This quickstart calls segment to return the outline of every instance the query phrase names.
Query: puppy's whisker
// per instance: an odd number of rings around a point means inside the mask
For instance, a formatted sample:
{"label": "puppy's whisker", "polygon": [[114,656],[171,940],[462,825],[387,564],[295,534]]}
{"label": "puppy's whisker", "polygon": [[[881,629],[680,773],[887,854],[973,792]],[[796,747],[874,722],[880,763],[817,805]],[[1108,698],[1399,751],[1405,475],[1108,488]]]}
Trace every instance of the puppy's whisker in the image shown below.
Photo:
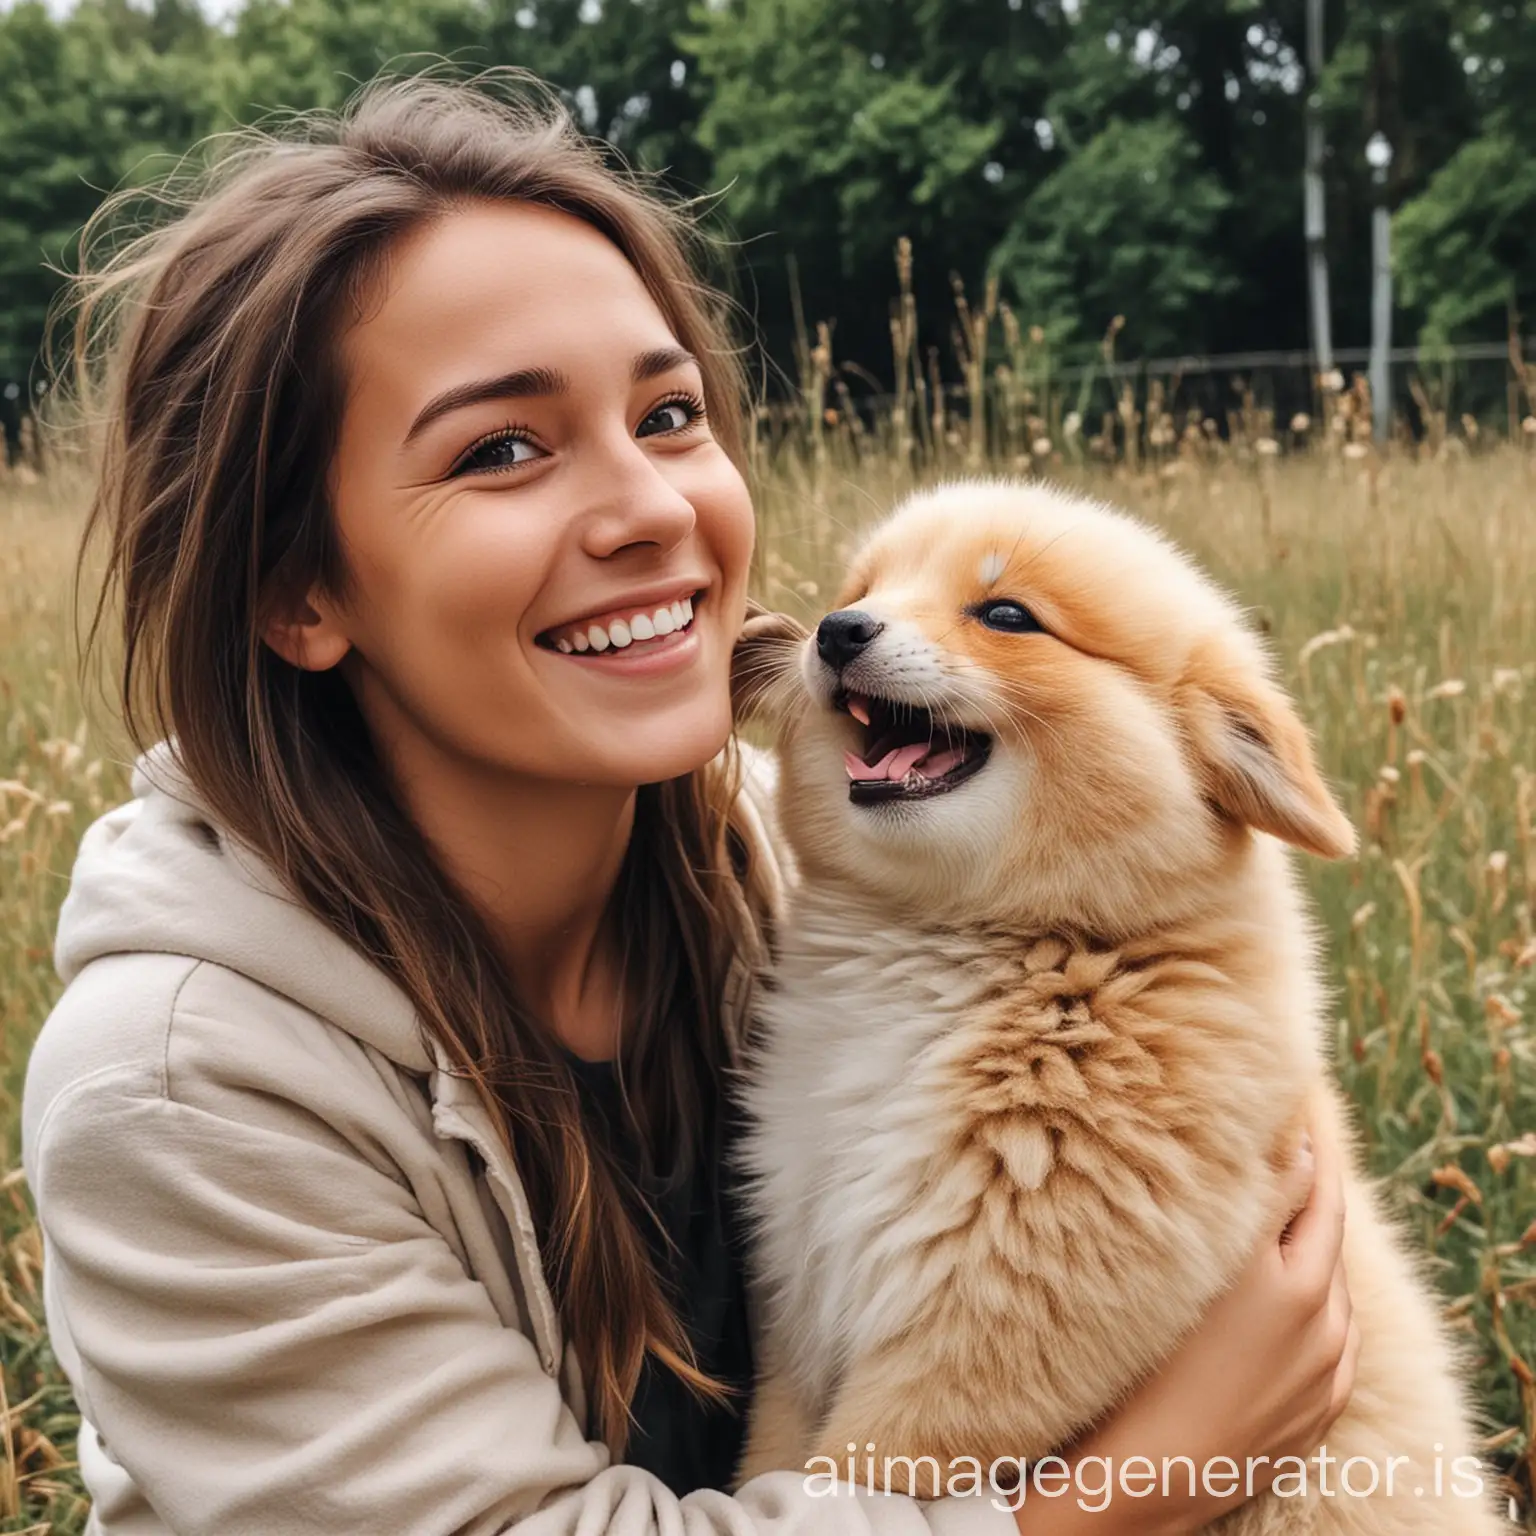
{"label": "puppy's whisker", "polygon": [[[1012,719],[1025,721],[1047,736],[1053,743],[1064,748],[1068,745],[1068,739],[1057,726],[1034,711],[1020,696],[1018,692],[999,680],[991,679],[997,691],[1003,695],[999,705],[1009,712]],[[981,712],[986,713],[984,706],[979,706]],[[998,734],[994,725],[992,734]]]}
{"label": "puppy's whisker", "polygon": [[1005,703],[1018,719],[1025,721],[1043,733],[1055,744],[1064,748],[1068,745],[1068,740],[1059,727],[1041,716],[1017,695],[1004,688]]}
{"label": "puppy's whisker", "polygon": [[[1064,529],[1035,550],[1021,569],[1021,574],[1025,574],[1049,551],[1070,533],[1078,531],[1076,527],[1069,527]],[[1020,542],[1025,535],[1021,531]],[[1015,553],[1017,548],[1017,541],[1015,547]]]}

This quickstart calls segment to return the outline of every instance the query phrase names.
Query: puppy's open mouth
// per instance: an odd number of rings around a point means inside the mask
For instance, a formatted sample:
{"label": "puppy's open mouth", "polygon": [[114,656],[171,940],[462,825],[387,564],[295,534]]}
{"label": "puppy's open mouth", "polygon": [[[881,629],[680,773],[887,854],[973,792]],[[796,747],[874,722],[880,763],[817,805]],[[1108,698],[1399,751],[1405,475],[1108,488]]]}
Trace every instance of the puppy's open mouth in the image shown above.
{"label": "puppy's open mouth", "polygon": [[851,804],[870,805],[926,798],[947,792],[975,774],[984,764],[991,750],[991,737],[937,719],[921,706],[841,690],[832,700],[833,707],[853,717],[863,728],[863,750],[845,752]]}

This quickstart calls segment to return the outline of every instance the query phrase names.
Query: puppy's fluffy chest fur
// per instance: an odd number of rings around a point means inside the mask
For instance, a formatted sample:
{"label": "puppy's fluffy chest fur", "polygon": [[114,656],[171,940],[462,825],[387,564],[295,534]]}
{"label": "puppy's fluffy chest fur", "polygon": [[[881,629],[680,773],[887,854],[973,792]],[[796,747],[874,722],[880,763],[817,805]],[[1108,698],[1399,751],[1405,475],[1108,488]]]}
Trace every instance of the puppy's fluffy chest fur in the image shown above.
{"label": "puppy's fluffy chest fur", "polygon": [[[1112,949],[1054,935],[904,924],[831,892],[804,891],[783,934],[771,993],[763,1000],[746,1151],[772,1337],[813,1423],[826,1412],[851,1361],[879,1355],[924,1328],[952,1358],[959,1336],[977,1339],[979,1378],[1028,1389],[1007,1422],[1014,1437],[1006,1453],[1042,1453],[1103,1409],[1104,1371],[1066,1371],[1051,1355],[1054,1324],[1071,1319],[1072,1348],[1116,1360],[1115,1383],[1153,1365],[1251,1251],[1279,1198],[1277,1166],[1294,1135],[1319,1062],[1305,1027],[1273,1018],[1217,952],[1249,927],[1231,922]],[[985,1352],[1007,1350],[1007,1373],[988,1368]],[[1288,988],[1281,1009],[1304,1001]]]}

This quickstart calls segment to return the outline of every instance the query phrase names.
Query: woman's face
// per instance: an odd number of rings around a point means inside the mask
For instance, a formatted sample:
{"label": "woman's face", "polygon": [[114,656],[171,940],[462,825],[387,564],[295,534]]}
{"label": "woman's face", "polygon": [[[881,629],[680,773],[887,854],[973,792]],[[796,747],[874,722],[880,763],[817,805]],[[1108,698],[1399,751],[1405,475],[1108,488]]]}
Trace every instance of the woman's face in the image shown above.
{"label": "woman's face", "polygon": [[415,232],[391,252],[375,293],[342,344],[347,396],[332,474],[332,500],[350,580],[344,595],[315,602],[372,727],[398,762],[437,755],[478,767],[548,780],[630,786],[686,774],[718,752],[730,732],[729,659],[743,616],[754,521],[746,486],[705,419],[701,376],[626,258],[602,234],[572,216],[534,205],[489,203],[462,208]]}

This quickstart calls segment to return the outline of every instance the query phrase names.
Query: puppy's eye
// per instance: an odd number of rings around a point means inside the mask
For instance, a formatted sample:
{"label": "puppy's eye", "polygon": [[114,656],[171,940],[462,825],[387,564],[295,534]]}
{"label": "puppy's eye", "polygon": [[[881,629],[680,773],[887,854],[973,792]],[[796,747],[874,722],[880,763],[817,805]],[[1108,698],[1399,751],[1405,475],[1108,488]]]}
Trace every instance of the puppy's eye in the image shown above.
{"label": "puppy's eye", "polygon": [[1033,614],[1020,603],[1007,599],[994,599],[980,604],[974,611],[977,618],[984,626],[997,631],[1009,633],[1041,632],[1043,628]]}

